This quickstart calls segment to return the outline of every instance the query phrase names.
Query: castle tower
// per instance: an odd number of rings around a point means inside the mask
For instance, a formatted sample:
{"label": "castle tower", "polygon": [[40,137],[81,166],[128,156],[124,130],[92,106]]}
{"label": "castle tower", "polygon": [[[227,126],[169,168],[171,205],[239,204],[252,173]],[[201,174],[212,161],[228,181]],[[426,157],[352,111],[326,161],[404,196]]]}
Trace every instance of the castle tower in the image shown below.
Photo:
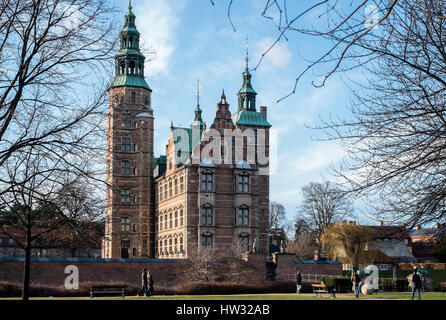
{"label": "castle tower", "polygon": [[[256,228],[256,235],[251,234],[252,241],[255,241],[256,253],[264,254],[268,254],[268,236],[267,232],[269,207],[269,132],[271,125],[267,120],[267,107],[261,105],[259,113],[256,108],[256,93],[251,84],[251,76],[248,65],[248,42],[246,48],[246,63],[245,70],[242,75],[243,82],[241,88],[237,94],[238,98],[238,108],[236,113],[232,117],[235,126],[248,136],[246,143],[243,146],[243,154],[244,162],[236,165],[236,169],[247,167],[253,168],[250,180],[251,182],[251,191],[253,199],[251,209],[252,217],[255,222],[252,226]],[[253,162],[248,155],[248,150],[254,150]],[[238,202],[236,194],[236,203]],[[240,184],[238,180],[237,185]]]}
{"label": "castle tower", "polygon": [[153,140],[154,119],[151,107],[151,90],[144,78],[144,65],[145,57],[140,51],[139,45],[140,35],[136,28],[135,17],[130,3],[123,28],[120,34],[120,49],[115,58],[115,79],[109,90],[109,112],[107,122],[107,140],[106,173],[107,188],[106,195],[106,216],[105,235],[103,245],[103,258],[140,258],[153,256],[153,238],[154,234],[152,216],[152,182]]}

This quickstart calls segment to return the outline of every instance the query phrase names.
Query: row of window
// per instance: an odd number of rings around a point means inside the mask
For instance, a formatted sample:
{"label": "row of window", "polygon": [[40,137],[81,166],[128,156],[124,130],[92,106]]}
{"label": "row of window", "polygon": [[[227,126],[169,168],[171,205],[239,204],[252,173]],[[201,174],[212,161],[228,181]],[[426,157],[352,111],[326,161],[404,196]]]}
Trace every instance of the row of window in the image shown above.
{"label": "row of window", "polygon": [[15,241],[14,239],[10,238],[6,240],[7,239],[0,238],[0,244],[7,243],[10,245],[14,245]]}
{"label": "row of window", "polygon": [[183,210],[181,209],[177,211],[161,214],[159,216],[159,231],[166,230],[174,228],[181,227],[184,225]]}
{"label": "row of window", "polygon": [[158,256],[165,256],[177,254],[183,254],[184,252],[184,238],[181,234],[181,236],[167,239],[161,239],[157,241],[158,247],[154,249],[157,253],[158,251]]}
{"label": "row of window", "polygon": [[158,189],[158,197],[159,201],[167,200],[169,198],[177,195],[184,192],[184,178],[185,177],[181,176],[179,178],[171,179],[167,182],[163,184],[160,183]]}

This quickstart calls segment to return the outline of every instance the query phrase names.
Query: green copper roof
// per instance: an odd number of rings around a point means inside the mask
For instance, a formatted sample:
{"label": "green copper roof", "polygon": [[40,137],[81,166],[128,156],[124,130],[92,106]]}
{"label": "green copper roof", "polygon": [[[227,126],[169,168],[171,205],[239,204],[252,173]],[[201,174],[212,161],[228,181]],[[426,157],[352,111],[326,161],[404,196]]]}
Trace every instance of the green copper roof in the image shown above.
{"label": "green copper roof", "polygon": [[238,125],[258,126],[271,127],[271,125],[265,118],[262,113],[261,113],[254,111],[246,110],[242,110],[233,115],[233,121]]}
{"label": "green copper roof", "polygon": [[144,78],[135,76],[124,75],[122,76],[116,76],[114,81],[111,87],[127,86],[142,87],[151,90],[149,86],[146,82]]}
{"label": "green copper roof", "polygon": [[243,82],[242,87],[239,91],[239,93],[246,93],[257,94],[253,88],[251,82],[251,77],[252,77],[248,69],[249,68],[246,68],[244,73],[243,74]]}
{"label": "green copper roof", "polygon": [[117,53],[116,57],[128,55],[142,56],[143,57],[145,56],[138,50],[130,48],[123,48]]}

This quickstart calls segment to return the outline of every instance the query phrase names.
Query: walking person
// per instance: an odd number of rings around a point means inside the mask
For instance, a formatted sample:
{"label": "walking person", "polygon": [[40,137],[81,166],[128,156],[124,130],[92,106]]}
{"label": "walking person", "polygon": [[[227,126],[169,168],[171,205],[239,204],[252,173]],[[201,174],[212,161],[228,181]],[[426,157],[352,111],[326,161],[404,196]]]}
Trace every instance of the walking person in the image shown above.
{"label": "walking person", "polygon": [[360,274],[359,270],[352,274],[351,280],[354,286],[354,290],[356,298],[360,297],[359,296],[359,288],[361,280]]}
{"label": "walking person", "polygon": [[138,291],[137,295],[140,296],[143,294],[145,295],[143,296],[147,296],[148,288],[148,283],[147,268],[143,268],[141,277],[142,283],[142,288]]}
{"label": "walking person", "polygon": [[149,269],[148,274],[148,294],[149,296],[153,296],[154,295],[153,280],[153,276],[151,271]]}
{"label": "walking person", "polygon": [[417,291],[418,299],[419,300],[421,300],[421,285],[422,287],[421,277],[418,273],[418,268],[416,267],[414,267],[414,269],[412,277],[412,291],[411,300],[413,300],[414,299],[415,291]]}
{"label": "walking person", "polygon": [[297,269],[296,278],[296,286],[297,290],[296,291],[297,294],[300,294],[300,291],[302,287],[302,276],[299,269],[298,271]]}

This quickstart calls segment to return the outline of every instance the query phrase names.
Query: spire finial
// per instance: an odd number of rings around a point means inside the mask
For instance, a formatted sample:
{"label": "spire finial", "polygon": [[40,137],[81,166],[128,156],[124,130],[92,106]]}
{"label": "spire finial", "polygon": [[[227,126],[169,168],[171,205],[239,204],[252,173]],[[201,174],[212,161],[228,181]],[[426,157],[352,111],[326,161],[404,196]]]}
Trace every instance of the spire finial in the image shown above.
{"label": "spire finial", "polygon": [[132,4],[131,0],[129,0],[129,8],[132,9]]}
{"label": "spire finial", "polygon": [[226,97],[224,92],[224,88],[223,88],[221,97],[221,101],[219,102],[226,104],[227,102],[226,101]]}
{"label": "spire finial", "polygon": [[197,106],[199,106],[200,92],[200,88],[202,88],[202,86],[200,84],[199,78],[197,78]]}
{"label": "spire finial", "polygon": [[248,49],[249,49],[248,36],[246,38],[246,69],[248,69],[249,54]]}

